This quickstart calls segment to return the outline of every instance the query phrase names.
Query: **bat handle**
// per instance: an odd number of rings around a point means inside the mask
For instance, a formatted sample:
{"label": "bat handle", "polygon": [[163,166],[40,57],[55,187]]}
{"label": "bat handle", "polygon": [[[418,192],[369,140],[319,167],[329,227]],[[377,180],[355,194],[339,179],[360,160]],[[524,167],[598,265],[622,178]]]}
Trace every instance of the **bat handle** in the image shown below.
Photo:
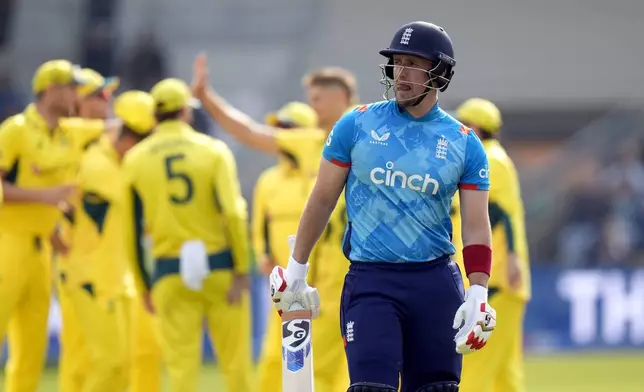
{"label": "bat handle", "polygon": [[311,320],[313,317],[312,311],[305,309],[298,303],[293,303],[288,311],[282,313],[282,321],[289,321],[299,319],[307,319]]}

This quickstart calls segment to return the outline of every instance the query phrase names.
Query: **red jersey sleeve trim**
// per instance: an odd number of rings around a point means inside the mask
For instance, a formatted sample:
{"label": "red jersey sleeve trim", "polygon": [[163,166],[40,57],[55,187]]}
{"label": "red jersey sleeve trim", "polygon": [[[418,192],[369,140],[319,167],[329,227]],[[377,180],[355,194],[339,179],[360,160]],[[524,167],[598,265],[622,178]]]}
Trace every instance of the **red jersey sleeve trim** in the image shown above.
{"label": "red jersey sleeve trim", "polygon": [[479,186],[476,184],[459,184],[459,188],[465,190],[479,190]]}
{"label": "red jersey sleeve trim", "polygon": [[343,162],[338,160],[334,158],[333,157],[330,161],[331,163],[335,165],[343,168],[347,168],[351,166],[352,165],[348,162]]}

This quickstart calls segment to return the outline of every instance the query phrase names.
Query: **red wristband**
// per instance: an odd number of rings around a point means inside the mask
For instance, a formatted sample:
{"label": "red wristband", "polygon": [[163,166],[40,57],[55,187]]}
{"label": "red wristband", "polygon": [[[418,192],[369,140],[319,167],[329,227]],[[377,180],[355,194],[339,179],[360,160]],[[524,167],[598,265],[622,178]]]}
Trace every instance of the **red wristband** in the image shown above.
{"label": "red wristband", "polygon": [[490,277],[492,260],[492,252],[491,248],[485,245],[478,244],[466,246],[463,250],[463,260],[467,276],[472,273],[478,272],[485,273]]}

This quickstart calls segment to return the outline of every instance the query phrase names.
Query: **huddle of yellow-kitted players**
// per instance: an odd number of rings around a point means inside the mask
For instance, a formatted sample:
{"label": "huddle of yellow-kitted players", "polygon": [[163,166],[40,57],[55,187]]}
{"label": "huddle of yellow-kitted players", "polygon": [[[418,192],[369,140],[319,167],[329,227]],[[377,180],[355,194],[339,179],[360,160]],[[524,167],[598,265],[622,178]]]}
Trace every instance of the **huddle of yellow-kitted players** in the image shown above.
{"label": "huddle of yellow-kitted players", "polygon": [[[162,366],[168,372],[171,391],[197,391],[201,359],[201,334],[205,319],[229,391],[281,392],[281,322],[276,312],[271,314],[255,381],[250,344],[251,317],[248,291],[251,251],[255,254],[260,270],[267,275],[275,265],[285,266],[289,255],[286,237],[294,233],[312,187],[325,140],[337,120],[358,104],[356,80],[347,70],[331,67],[313,71],[302,80],[310,105],[291,101],[260,124],[228,104],[210,88],[205,55],[196,58],[192,86],[178,79],[161,80],[150,92],[127,91],[111,99],[118,86],[118,78],[105,78],[91,69],[80,69],[64,59],[41,64],[33,79],[34,102],[0,126],[0,291],[0,338],[7,333],[10,352],[4,389],[8,392],[36,392],[44,364],[51,285],[55,281],[63,319],[59,381],[60,392],[121,391],[160,391]],[[502,122],[498,109],[489,101],[476,99],[465,102],[456,112],[457,118],[481,135],[489,157],[491,182],[490,209],[494,240],[494,271],[489,294],[499,312],[499,328],[486,349],[465,359],[461,391],[524,391],[521,357],[522,314],[530,294],[527,248],[518,180],[514,167],[496,138]],[[325,305],[313,331],[314,356],[316,392],[344,392],[350,383],[340,334],[339,305],[343,281],[349,264],[341,251],[347,215],[342,196],[312,257],[312,284],[316,286]],[[192,130],[192,108],[196,98],[207,112],[226,131],[244,145],[276,156],[279,163],[263,172],[255,186],[250,234],[246,201],[241,194],[235,159],[225,143]],[[454,216],[454,240],[460,239],[457,212]],[[56,258],[54,279],[51,270],[52,254]],[[317,268],[316,260],[323,260],[323,268]],[[116,118],[108,119],[111,108]]]}

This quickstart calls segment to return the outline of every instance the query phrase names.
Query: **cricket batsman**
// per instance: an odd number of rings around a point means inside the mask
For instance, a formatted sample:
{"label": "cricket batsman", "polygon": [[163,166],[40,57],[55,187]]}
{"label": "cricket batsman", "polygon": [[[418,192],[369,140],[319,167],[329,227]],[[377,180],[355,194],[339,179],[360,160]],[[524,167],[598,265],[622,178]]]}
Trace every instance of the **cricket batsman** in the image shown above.
{"label": "cricket batsman", "polygon": [[[287,311],[295,301],[316,314],[319,306],[315,290],[307,285],[308,259],[345,187],[348,221],[343,249],[351,264],[343,289],[340,315],[351,382],[348,391],[396,392],[401,376],[401,392],[459,391],[462,355],[477,351],[485,345],[495,325],[495,312],[487,302],[487,287],[491,266],[491,238],[488,208],[489,179],[485,174],[488,159],[477,135],[447,114],[437,104],[437,91],[445,91],[452,79],[455,62],[451,39],[441,27],[425,22],[412,22],[401,27],[394,36],[389,47],[380,52],[388,61],[382,67],[386,90],[394,89],[396,99],[362,106],[343,116],[328,136],[316,183],[300,222],[293,251],[286,269],[276,266],[270,277],[273,300],[279,311]],[[465,294],[459,267],[449,259],[456,252],[450,238],[452,230],[449,214],[451,199],[459,187],[461,191],[465,269],[471,285]]]}
{"label": "cricket batsman", "polygon": [[[153,134],[130,151],[124,160],[123,169],[127,190],[130,195],[132,223],[125,226],[130,258],[136,266],[135,281],[144,298],[151,296],[151,303],[158,318],[163,353],[172,391],[192,392],[197,390],[201,358],[202,326],[205,317],[229,391],[250,391],[252,366],[250,340],[251,317],[248,288],[250,252],[246,203],[241,194],[234,157],[224,142],[196,132],[191,126],[190,89],[181,79],[166,79],[155,85],[150,92],[155,101],[157,125]],[[144,258],[141,247],[144,226],[151,238],[155,263],[153,277],[149,277],[143,267]]]}
{"label": "cricket batsman", "polygon": [[[492,230],[493,257],[492,264],[494,271],[489,283],[488,296],[490,303],[501,314],[501,319],[494,335],[485,350],[464,358],[461,390],[465,392],[521,392],[526,390],[522,356],[523,334],[523,319],[526,305],[531,296],[529,258],[524,218],[524,210],[520,192],[519,178],[515,166],[498,139],[502,124],[501,111],[491,102],[477,97],[466,101],[456,109],[456,118],[474,131],[481,139],[488,157],[490,182],[489,199],[489,213]],[[459,206],[455,205],[452,219],[454,227],[454,243],[457,249],[463,248],[457,236],[460,231]]]}
{"label": "cricket batsman", "polygon": [[[320,129],[309,129],[304,132],[294,132],[277,127],[275,122],[267,124],[259,124],[233,107],[208,87],[206,59],[202,54],[196,59],[193,86],[193,90],[207,111],[222,128],[246,146],[274,155],[279,155],[287,152],[296,158],[301,171],[312,177],[316,176],[325,141],[333,125],[357,100],[355,78],[348,71],[333,67],[315,70],[303,78],[309,103],[318,114]],[[342,287],[342,278],[348,269],[348,262],[341,250],[341,241],[346,223],[346,212],[342,200],[330,218],[323,238],[318,245],[319,259],[323,260],[324,268],[316,269],[317,263],[313,262],[315,285],[325,302],[325,310],[320,315],[313,330],[313,346],[326,348],[314,351],[315,389],[320,392],[333,391],[346,387],[348,374],[342,341],[337,329],[339,322],[340,295]],[[279,369],[270,372],[260,363],[260,391],[279,391],[281,375]],[[287,249],[284,242],[279,248]],[[298,210],[294,215],[301,215]]]}
{"label": "cricket batsman", "polygon": [[79,69],[66,60],[53,60],[40,65],[32,79],[32,90],[36,97],[23,113],[11,117],[0,124],[0,170],[4,191],[4,204],[0,210],[0,313],[0,338],[8,335],[10,355],[7,365],[4,392],[33,392],[37,390],[45,359],[48,336],[47,323],[51,294],[51,237],[62,216],[59,204],[68,202],[76,188],[71,167],[76,167],[78,156],[75,149],[86,140],[86,135],[77,129],[64,129],[59,126],[59,120],[72,114],[77,100],[76,86],[82,82]]}
{"label": "cricket batsman", "polygon": [[[61,309],[63,326],[60,334],[61,352],[59,360],[59,389],[64,392],[82,392],[89,368],[89,356],[75,309],[70,299],[69,290],[74,285],[75,273],[79,266],[74,266],[67,257],[72,233],[71,211],[67,211],[56,232],[52,239],[54,247],[57,271],[57,294]],[[81,143],[75,147],[76,159],[76,165],[70,166],[71,176],[76,176],[83,155],[89,144],[98,139],[108,126],[106,120],[109,115],[112,94],[118,88],[119,79],[115,77],[105,78],[97,72],[89,68],[84,68],[79,72],[85,83],[77,87],[78,100],[76,117],[63,118],[59,122],[59,127],[68,131],[74,129],[85,136]]]}

